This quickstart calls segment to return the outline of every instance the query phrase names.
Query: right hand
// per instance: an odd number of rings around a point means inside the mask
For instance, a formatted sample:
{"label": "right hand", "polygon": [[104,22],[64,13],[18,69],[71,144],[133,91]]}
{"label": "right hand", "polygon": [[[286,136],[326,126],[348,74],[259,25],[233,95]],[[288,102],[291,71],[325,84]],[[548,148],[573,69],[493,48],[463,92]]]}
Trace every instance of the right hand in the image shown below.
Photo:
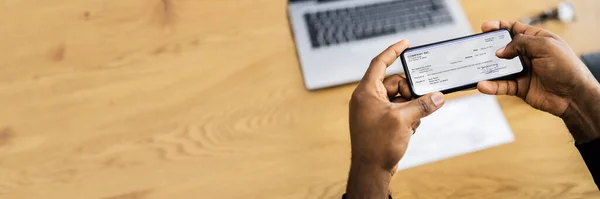
{"label": "right hand", "polygon": [[586,93],[586,91],[597,86],[597,82],[587,68],[568,45],[565,41],[555,34],[543,29],[523,24],[519,22],[513,23],[502,21],[490,21],[482,24],[482,31],[486,32],[501,29],[509,29],[515,36],[512,41],[503,49],[498,50],[496,53],[499,58],[511,59],[521,55],[524,59],[525,63],[529,69],[528,75],[520,77],[515,80],[487,81],[479,82],[477,87],[479,91],[485,94],[500,95],[515,95],[521,98],[534,108],[562,117],[563,115],[574,99]]}

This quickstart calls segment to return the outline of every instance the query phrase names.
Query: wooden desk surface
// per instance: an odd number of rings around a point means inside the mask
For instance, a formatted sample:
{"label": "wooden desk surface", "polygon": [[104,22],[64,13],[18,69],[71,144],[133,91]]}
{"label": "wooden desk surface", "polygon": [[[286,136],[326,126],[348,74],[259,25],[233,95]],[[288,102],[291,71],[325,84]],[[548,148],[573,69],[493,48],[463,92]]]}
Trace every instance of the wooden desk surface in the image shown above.
{"label": "wooden desk surface", "polygon": [[[40,198],[49,199],[83,198],[137,199],[178,198],[338,198],[344,191],[349,159],[349,146],[347,118],[349,96],[355,84],[310,93],[304,89],[298,62],[286,15],[286,1],[280,0],[126,0],[61,0],[45,1],[23,0],[0,0],[0,199]],[[393,180],[392,191],[397,198],[583,198],[595,196],[596,188],[565,127],[559,119],[532,109],[516,98],[500,97],[500,103],[517,139],[515,143],[399,172]],[[553,23],[544,26],[564,37],[578,53],[600,49],[598,0],[572,0],[578,12],[577,22],[568,25]],[[461,0],[475,31],[483,21],[494,19],[517,19],[555,5],[556,0],[513,0],[495,1]]]}

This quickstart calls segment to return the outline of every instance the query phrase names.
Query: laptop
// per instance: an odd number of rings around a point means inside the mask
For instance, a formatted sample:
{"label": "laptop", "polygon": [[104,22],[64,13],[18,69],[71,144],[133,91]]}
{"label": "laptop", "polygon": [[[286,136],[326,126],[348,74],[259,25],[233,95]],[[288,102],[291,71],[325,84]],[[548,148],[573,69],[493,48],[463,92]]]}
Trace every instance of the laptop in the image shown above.
{"label": "laptop", "polygon": [[[294,36],[306,88],[310,91],[359,81],[368,67],[371,59],[392,44],[404,39],[410,40],[412,46],[414,46],[473,34],[470,25],[457,0],[289,0],[288,10],[289,18]],[[388,74],[396,74],[403,71],[400,61],[388,68]]]}

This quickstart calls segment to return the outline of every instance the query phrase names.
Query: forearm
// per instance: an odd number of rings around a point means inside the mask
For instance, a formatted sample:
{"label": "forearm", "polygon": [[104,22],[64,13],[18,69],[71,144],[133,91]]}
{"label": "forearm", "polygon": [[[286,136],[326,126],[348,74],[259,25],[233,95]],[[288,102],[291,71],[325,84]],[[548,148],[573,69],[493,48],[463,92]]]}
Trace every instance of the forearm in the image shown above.
{"label": "forearm", "polygon": [[581,95],[577,96],[572,100],[564,114],[563,113],[562,118],[577,143],[585,143],[600,138],[600,85],[595,81],[593,81],[581,91]]}
{"label": "forearm", "polygon": [[346,195],[348,199],[387,199],[389,196],[389,185],[391,178],[391,173],[381,168],[374,165],[370,165],[360,161],[353,161],[350,171],[346,191],[347,195]]}

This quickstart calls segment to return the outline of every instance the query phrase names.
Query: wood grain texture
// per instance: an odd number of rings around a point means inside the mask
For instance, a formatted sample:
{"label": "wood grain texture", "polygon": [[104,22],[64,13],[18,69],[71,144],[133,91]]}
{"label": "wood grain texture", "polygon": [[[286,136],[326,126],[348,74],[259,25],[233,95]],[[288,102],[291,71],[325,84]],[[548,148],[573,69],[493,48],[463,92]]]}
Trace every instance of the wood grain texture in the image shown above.
{"label": "wood grain texture", "polygon": [[[26,0],[0,0],[0,199],[57,198],[157,199],[162,198],[338,198],[344,191],[349,160],[349,146],[347,117],[349,96],[355,84],[313,92],[304,89],[295,49],[286,15],[286,0],[91,0],[87,1],[67,0],[42,1]],[[597,191],[561,120],[532,109],[519,100],[511,97],[499,97],[500,103],[517,138],[515,143],[399,172],[393,180],[392,191],[397,198],[593,198]],[[600,2],[593,0],[573,0],[579,15],[575,23],[567,25],[552,23],[543,26],[565,37],[577,52],[590,52],[600,47],[597,36]],[[475,30],[486,19],[517,19],[551,6],[557,1],[542,0],[520,1],[515,0],[495,1],[462,0],[465,10]],[[474,93],[467,92],[449,96],[453,98]]]}

